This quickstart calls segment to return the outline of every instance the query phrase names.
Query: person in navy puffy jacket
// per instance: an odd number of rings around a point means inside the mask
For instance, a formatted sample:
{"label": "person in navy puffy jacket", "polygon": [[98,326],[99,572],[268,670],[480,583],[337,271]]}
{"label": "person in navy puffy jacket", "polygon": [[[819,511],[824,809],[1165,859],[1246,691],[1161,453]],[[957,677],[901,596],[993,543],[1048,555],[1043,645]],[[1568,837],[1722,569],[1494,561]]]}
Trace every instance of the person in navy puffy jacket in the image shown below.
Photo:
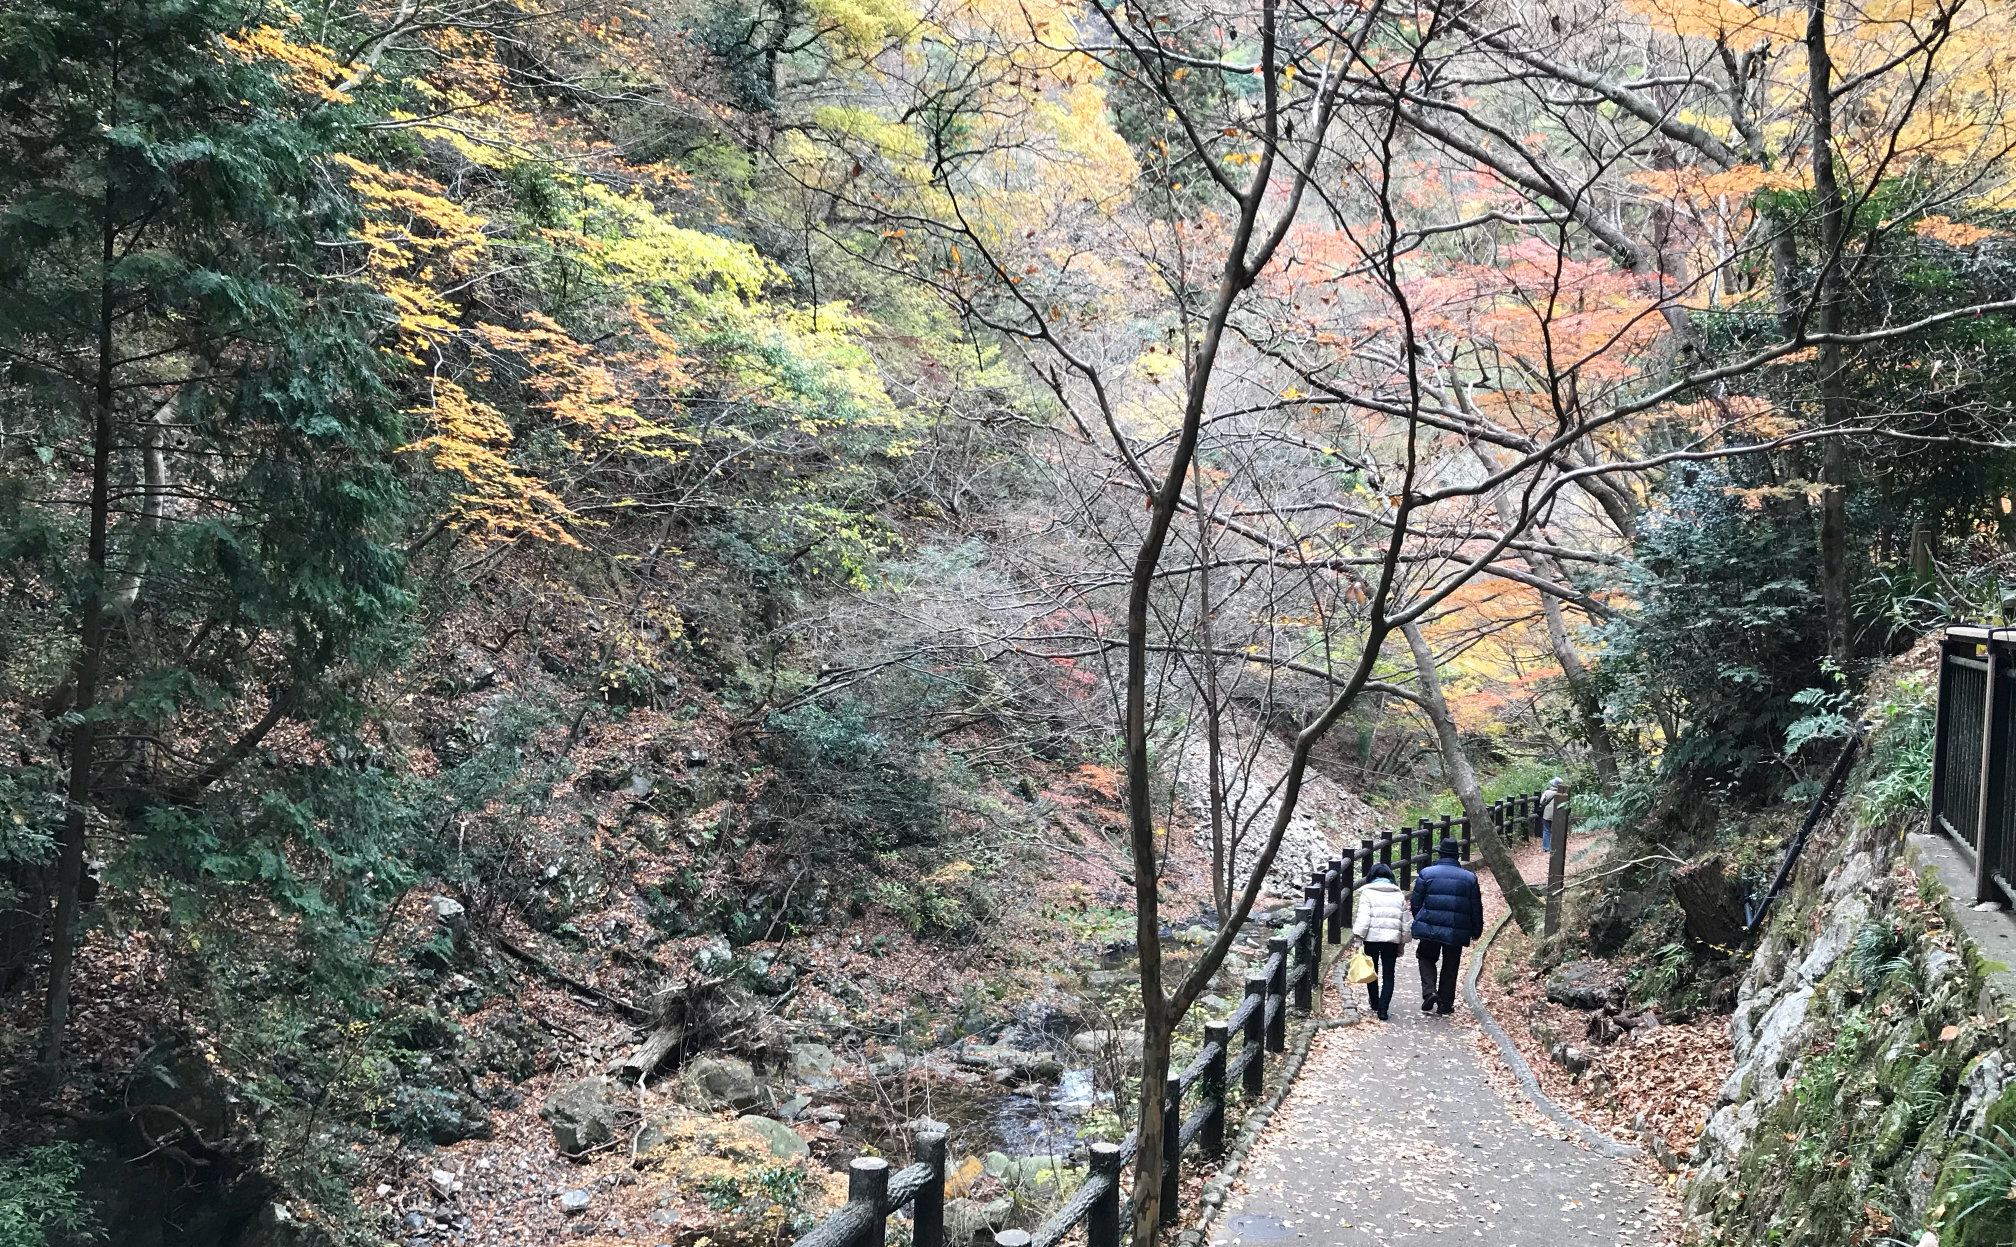
{"label": "person in navy puffy jacket", "polygon": [[1422,1011],[1449,1015],[1453,1007],[1462,949],[1483,933],[1482,895],[1476,874],[1461,864],[1461,843],[1453,839],[1441,841],[1438,861],[1422,870],[1416,878],[1409,901],[1414,917],[1412,933],[1418,942],[1416,955],[1422,982]]}

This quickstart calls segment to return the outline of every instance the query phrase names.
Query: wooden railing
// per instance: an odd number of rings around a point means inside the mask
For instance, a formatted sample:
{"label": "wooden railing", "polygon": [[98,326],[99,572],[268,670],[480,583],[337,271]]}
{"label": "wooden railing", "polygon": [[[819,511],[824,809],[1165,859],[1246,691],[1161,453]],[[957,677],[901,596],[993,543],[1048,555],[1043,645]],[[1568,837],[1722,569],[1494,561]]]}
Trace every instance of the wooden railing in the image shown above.
{"label": "wooden railing", "polygon": [[[1195,1145],[1213,1159],[1223,1154],[1231,1089],[1236,1082],[1242,1100],[1256,1100],[1263,1092],[1266,1057],[1285,1052],[1287,1011],[1310,1015],[1319,1000],[1323,944],[1342,944],[1356,888],[1378,862],[1392,867],[1402,888],[1410,887],[1415,871],[1433,862],[1441,839],[1458,840],[1463,861],[1472,857],[1473,835],[1468,819],[1443,816],[1360,841],[1358,847],[1309,877],[1293,924],[1268,940],[1266,960],[1246,979],[1243,997],[1228,1018],[1204,1024],[1204,1045],[1186,1069],[1168,1077],[1164,1091],[1161,1205],[1164,1224],[1174,1224],[1179,1212],[1180,1158]],[[886,1219],[907,1205],[912,1209],[912,1247],[944,1247],[945,1135],[930,1132],[914,1137],[916,1162],[892,1174],[887,1159],[863,1156],[850,1163],[847,1205],[797,1240],[797,1247],[883,1247]],[[993,1235],[996,1247],[1054,1247],[1082,1223],[1088,1247],[1117,1247],[1121,1237],[1122,1172],[1136,1156],[1136,1134],[1131,1131],[1123,1141],[1090,1143],[1088,1178],[1059,1210],[1033,1231],[1007,1230]],[[1503,835],[1537,835],[1538,793],[1491,805],[1492,824]],[[1231,1037],[1241,1036],[1236,1054]]]}

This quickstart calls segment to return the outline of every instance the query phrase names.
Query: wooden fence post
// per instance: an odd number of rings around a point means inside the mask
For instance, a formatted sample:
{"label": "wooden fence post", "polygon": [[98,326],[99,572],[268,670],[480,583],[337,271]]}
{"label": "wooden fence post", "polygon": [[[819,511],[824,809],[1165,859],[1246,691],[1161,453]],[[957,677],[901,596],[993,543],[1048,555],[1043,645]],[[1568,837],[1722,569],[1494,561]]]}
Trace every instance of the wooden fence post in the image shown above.
{"label": "wooden fence post", "polygon": [[1396,869],[1396,881],[1403,891],[1410,887],[1412,859],[1413,837],[1412,829],[1402,826],[1395,834],[1398,844],[1397,860],[1392,863]]}
{"label": "wooden fence post", "polygon": [[873,1211],[868,1225],[851,1247],[884,1247],[886,1228],[885,1206],[889,1177],[889,1162],[882,1157],[858,1157],[849,1164],[848,1204],[867,1204]]}
{"label": "wooden fence post", "polygon": [[1180,1074],[1171,1073],[1166,1079],[1162,1127],[1163,1145],[1161,1184],[1161,1216],[1165,1224],[1174,1225],[1179,1224],[1178,1218],[1182,1112],[1182,1086]]}
{"label": "wooden fence post", "polygon": [[1121,1146],[1110,1142],[1101,1141],[1090,1144],[1090,1171],[1092,1180],[1103,1181],[1105,1185],[1088,1211],[1086,1221],[1087,1247],[1118,1247],[1120,1240],[1120,1217],[1119,1213]]}
{"label": "wooden fence post", "polygon": [[1353,930],[1353,905],[1356,887],[1355,881],[1356,877],[1353,868],[1354,858],[1347,861],[1338,892],[1337,902],[1338,906],[1337,915],[1335,919],[1337,934],[1336,942],[1342,943],[1346,932]]}
{"label": "wooden fence post", "polygon": [[1285,1029],[1287,1006],[1287,978],[1288,944],[1286,936],[1271,936],[1267,945],[1269,957],[1274,966],[1268,985],[1266,1006],[1273,1019],[1267,1028],[1267,1051],[1277,1053],[1285,1051]]}
{"label": "wooden fence post", "polygon": [[1437,834],[1437,843],[1432,848],[1432,852],[1439,854],[1441,842],[1452,839],[1452,815],[1445,814],[1440,817]]}
{"label": "wooden fence post", "polygon": [[1460,819],[1462,852],[1462,860],[1467,862],[1472,859],[1474,848],[1474,831],[1471,818],[1466,814]]}
{"label": "wooden fence post", "polygon": [[918,1161],[932,1167],[932,1176],[916,1194],[913,1202],[912,1239],[913,1247],[943,1247],[943,1222],[946,1136],[938,1131],[918,1135],[913,1144]]}
{"label": "wooden fence post", "polygon": [[1359,878],[1369,878],[1374,860],[1374,840],[1369,838],[1361,838],[1359,852],[1362,857]]}
{"label": "wooden fence post", "polygon": [[1327,942],[1334,945],[1342,943],[1342,932],[1345,918],[1343,898],[1349,877],[1342,859],[1331,859],[1326,877]]}
{"label": "wooden fence post", "polygon": [[1269,983],[1265,975],[1251,974],[1246,980],[1245,995],[1254,999],[1255,1006],[1245,1024],[1243,1048],[1251,1052],[1242,1074],[1243,1093],[1249,1098],[1257,1098],[1264,1089],[1264,1054],[1266,1042],[1265,1014]]}
{"label": "wooden fence post", "polygon": [[1570,815],[1569,802],[1557,799],[1553,820],[1547,891],[1545,905],[1544,934],[1549,937],[1556,935],[1560,929]]}
{"label": "wooden fence post", "polygon": [[1227,1106],[1226,1072],[1230,1038],[1228,1026],[1223,1022],[1208,1022],[1203,1026],[1206,1046],[1216,1045],[1217,1051],[1207,1062],[1202,1075],[1203,1093],[1212,1105],[1212,1112],[1201,1132],[1201,1140],[1207,1153],[1215,1157],[1223,1153]]}
{"label": "wooden fence post", "polygon": [[1520,794],[1514,799],[1513,818],[1520,842],[1530,838],[1531,829],[1528,811],[1529,797],[1525,794]]}
{"label": "wooden fence post", "polygon": [[1313,1011],[1317,971],[1320,964],[1320,945],[1316,940],[1317,902],[1306,898],[1297,908],[1298,918],[1304,930],[1295,942],[1297,973],[1294,988],[1295,1006],[1298,1012],[1306,1016]]}

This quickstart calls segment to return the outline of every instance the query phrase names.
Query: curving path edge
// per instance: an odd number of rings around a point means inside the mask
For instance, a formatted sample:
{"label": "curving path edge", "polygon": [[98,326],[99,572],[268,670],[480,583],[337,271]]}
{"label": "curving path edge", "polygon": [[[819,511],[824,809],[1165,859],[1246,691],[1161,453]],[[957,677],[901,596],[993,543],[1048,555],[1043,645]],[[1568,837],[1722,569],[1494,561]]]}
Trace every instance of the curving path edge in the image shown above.
{"label": "curving path edge", "polygon": [[1472,953],[1462,984],[1464,1000],[1480,1028],[1493,1039],[1524,1095],[1534,1108],[1575,1135],[1587,1146],[1603,1155],[1618,1159],[1638,1159],[1644,1155],[1641,1148],[1610,1138],[1564,1109],[1541,1089],[1533,1072],[1512,1041],[1483,1003],[1477,984],[1483,965],[1512,916],[1509,911],[1501,915]]}

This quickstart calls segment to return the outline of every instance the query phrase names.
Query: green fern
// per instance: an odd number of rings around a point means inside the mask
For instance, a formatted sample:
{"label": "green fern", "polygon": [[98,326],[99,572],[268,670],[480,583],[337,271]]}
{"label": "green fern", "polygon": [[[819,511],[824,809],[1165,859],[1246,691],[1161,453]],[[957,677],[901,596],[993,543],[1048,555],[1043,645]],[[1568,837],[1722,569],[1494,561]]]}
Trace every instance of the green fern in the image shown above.
{"label": "green fern", "polygon": [[1965,1227],[1978,1215],[1991,1222],[2006,1227],[2016,1222],[2016,1137],[2003,1127],[1996,1126],[1993,1139],[1978,1135],[1971,1136],[1974,1146],[1957,1158],[1968,1168],[1968,1177],[1954,1189],[1954,1200],[1962,1205],[1955,1216],[1955,1225]]}
{"label": "green fern", "polygon": [[1865,991],[1879,990],[1894,974],[1908,973],[1911,967],[1903,932],[1889,925],[1871,923],[1857,930],[1847,957],[1849,967]]}

